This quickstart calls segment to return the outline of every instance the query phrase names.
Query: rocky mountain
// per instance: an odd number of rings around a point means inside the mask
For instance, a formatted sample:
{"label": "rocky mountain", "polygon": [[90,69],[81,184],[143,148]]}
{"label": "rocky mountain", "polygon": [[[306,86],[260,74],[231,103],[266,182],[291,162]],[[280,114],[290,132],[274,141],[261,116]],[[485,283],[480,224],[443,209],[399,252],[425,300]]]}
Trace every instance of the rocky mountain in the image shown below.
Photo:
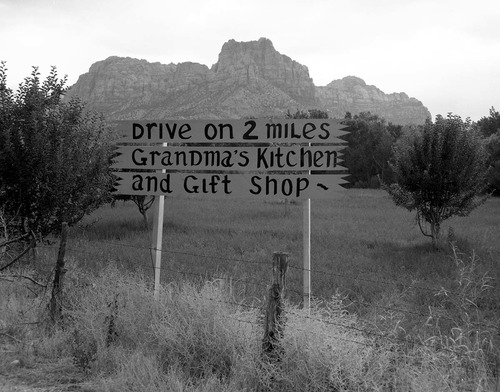
{"label": "rocky mountain", "polygon": [[399,124],[421,124],[431,114],[421,102],[402,93],[386,94],[374,86],[369,86],[360,78],[349,76],[321,87],[315,86],[307,67],[276,51],[270,40],[262,38],[257,41],[244,42],[228,41],[223,45],[216,64],[210,68],[201,64],[189,62],[168,65],[130,58],[110,57],[91,66],[88,73],[81,75],[76,83],[69,89],[68,96],[79,96],[95,110],[103,111],[110,119],[158,119],[231,118],[275,116],[282,116],[288,111],[304,110],[315,108],[326,110],[332,117],[343,118],[346,111],[356,114],[362,111],[370,111],[383,117],[388,121]]}

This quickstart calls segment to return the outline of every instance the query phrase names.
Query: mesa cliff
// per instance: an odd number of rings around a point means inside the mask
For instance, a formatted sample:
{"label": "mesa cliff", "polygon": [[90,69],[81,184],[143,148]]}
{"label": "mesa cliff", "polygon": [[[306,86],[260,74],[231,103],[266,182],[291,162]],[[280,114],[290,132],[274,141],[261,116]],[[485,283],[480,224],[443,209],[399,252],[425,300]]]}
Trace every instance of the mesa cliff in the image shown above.
{"label": "mesa cliff", "polygon": [[283,116],[288,111],[305,110],[315,108],[327,111],[332,118],[343,118],[347,111],[354,114],[368,110],[395,124],[421,124],[431,115],[427,108],[417,99],[408,97],[405,93],[386,94],[376,87],[367,85],[362,79],[352,76],[333,81],[326,86],[315,86],[307,67],[278,52],[269,39],[262,38],[257,41],[244,42],[228,41],[223,45],[216,64],[210,68],[205,65],[189,62],[174,64],[149,63],[145,60],[113,56],[93,64],[88,73],[81,75],[68,92],[68,96],[78,96],[89,104],[91,108],[105,113],[112,120],[135,119],[204,119]]}

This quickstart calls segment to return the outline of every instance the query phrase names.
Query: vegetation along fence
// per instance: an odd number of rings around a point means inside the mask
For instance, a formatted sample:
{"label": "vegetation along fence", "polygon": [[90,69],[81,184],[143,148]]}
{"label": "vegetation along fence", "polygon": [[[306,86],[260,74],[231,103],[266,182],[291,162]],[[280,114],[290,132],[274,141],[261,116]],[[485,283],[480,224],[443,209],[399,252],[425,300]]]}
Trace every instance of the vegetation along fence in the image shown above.
{"label": "vegetation along fence", "polygon": [[[164,261],[160,269],[166,273],[163,277],[164,282],[174,282],[179,275],[186,279],[201,282],[209,280],[217,283],[227,294],[227,301],[216,298],[207,298],[209,300],[247,309],[253,309],[269,319],[266,323],[261,320],[236,320],[264,327],[267,336],[281,336],[284,332],[279,328],[284,327],[287,314],[320,322],[333,327],[353,332],[361,338],[355,339],[339,336],[335,337],[340,340],[365,346],[377,345],[380,340],[395,344],[419,345],[425,347],[435,347],[436,343],[435,339],[424,340],[411,338],[404,330],[396,325],[392,332],[382,331],[369,320],[365,320],[361,317],[354,322],[340,319],[336,320],[322,317],[321,309],[327,310],[331,298],[313,297],[313,302],[318,312],[311,311],[299,312],[287,309],[283,301],[298,304],[303,299],[300,281],[304,268],[289,261],[289,253],[277,252],[266,261],[235,258],[169,249],[161,249]],[[427,286],[420,283],[414,283],[402,288],[401,283],[388,280],[377,280],[342,272],[322,269],[310,269],[311,273],[329,279],[338,278],[342,280],[349,280],[368,285],[394,286],[404,292],[410,290],[424,293],[434,296],[442,295],[470,302],[470,298],[464,298],[464,293],[443,288]],[[447,322],[455,324],[458,320],[445,314],[433,313],[429,306],[427,312],[408,309],[403,306],[390,306],[378,304],[351,296],[338,299],[347,299],[347,303],[339,304],[339,314],[349,315],[349,308],[360,309],[367,306],[378,309],[387,317],[405,314],[422,318],[427,318],[429,322]],[[137,270],[150,271],[156,268],[151,255],[155,249],[150,246],[140,246],[112,241],[92,240],[96,243],[106,245],[111,251],[117,247],[139,251],[143,265],[137,266]],[[239,277],[229,275],[223,271],[227,269],[228,263],[234,265],[246,265],[251,268],[253,277]],[[479,332],[493,329],[500,330],[498,325],[470,318],[471,327]],[[78,257],[85,253],[92,254],[92,249],[66,246],[64,251],[71,257]],[[183,269],[169,266],[169,258],[182,256]],[[216,261],[211,266],[211,271],[207,269],[207,263],[203,265],[204,272],[196,272],[195,266],[204,260]],[[454,347],[438,347],[460,357],[466,353]],[[60,252],[60,247],[52,245],[41,245],[39,250],[56,251]],[[493,366],[500,365],[500,358],[495,353],[490,361]],[[269,347],[275,347],[268,342],[263,344],[269,348],[262,351],[272,351]],[[296,278],[290,281],[288,272]],[[186,262],[192,263],[188,268]]]}

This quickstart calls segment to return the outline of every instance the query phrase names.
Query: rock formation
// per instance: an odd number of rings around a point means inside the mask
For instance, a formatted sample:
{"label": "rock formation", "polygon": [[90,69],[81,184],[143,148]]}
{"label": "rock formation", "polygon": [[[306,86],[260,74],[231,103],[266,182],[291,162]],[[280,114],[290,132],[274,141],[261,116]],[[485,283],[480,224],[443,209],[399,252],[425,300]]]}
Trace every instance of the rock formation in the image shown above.
{"label": "rock formation", "polygon": [[331,117],[343,117],[348,110],[352,114],[369,111],[378,115],[395,124],[420,124],[424,122],[426,118],[431,116],[430,112],[426,109],[418,99],[408,97],[406,93],[398,93],[386,94],[376,87],[367,85],[362,79],[354,76],[348,76],[338,80],[334,80],[326,86],[316,88],[317,96],[323,109],[329,111]]}
{"label": "rock formation", "polygon": [[276,51],[270,40],[262,38],[257,41],[244,42],[228,41],[222,47],[217,63],[211,67],[191,62],[164,65],[131,58],[110,57],[91,66],[88,73],[80,76],[76,84],[71,87],[68,96],[79,96],[94,109],[104,112],[110,119],[227,118],[282,116],[288,111],[304,110],[317,108],[327,111],[331,117],[343,118],[347,111],[355,114],[365,110],[382,116],[388,121],[399,124],[421,124],[431,115],[418,99],[408,97],[405,93],[386,94],[374,86],[369,86],[360,78],[349,76],[322,87],[314,86],[307,67]]}

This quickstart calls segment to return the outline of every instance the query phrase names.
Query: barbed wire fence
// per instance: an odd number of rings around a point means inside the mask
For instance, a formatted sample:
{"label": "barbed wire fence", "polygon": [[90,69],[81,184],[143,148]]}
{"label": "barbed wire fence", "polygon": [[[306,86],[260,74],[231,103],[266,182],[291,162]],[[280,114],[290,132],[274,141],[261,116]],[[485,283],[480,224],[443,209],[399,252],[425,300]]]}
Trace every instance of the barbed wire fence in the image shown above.
{"label": "barbed wire fence", "polygon": [[[163,261],[160,270],[169,273],[169,280],[175,281],[174,275],[190,279],[195,279],[199,281],[210,280],[217,280],[235,295],[235,286],[244,285],[243,296],[249,292],[261,292],[260,300],[266,296],[270,285],[271,269],[271,254],[268,261],[219,256],[164,248],[161,252]],[[376,338],[393,340],[392,343],[403,342],[408,343],[407,339],[396,339],[385,333],[377,332],[372,328],[368,328],[373,323],[359,318],[360,324],[366,327],[346,325],[303,313],[290,312],[296,316],[305,317],[311,320],[322,321],[333,326],[359,332],[371,337]],[[364,283],[393,286],[401,290],[401,282],[374,279],[345,273],[311,268],[310,272],[325,277],[332,277],[351,280]],[[194,264],[201,259],[207,259],[216,260],[222,264],[217,264],[216,271],[195,272],[186,267],[182,268],[171,266],[166,259],[168,255],[173,256],[185,256],[181,262],[185,263],[190,262]],[[157,268],[152,263],[151,252],[157,250],[150,246],[143,246],[103,240],[91,240],[93,242],[112,247],[120,247],[136,249],[145,252],[141,267],[147,270],[153,270]],[[253,269],[260,268],[261,275],[268,275],[268,279],[258,279],[246,276],[242,277],[234,277],[223,271],[229,263],[251,265]],[[412,309],[406,309],[400,306],[391,306],[368,302],[358,299],[350,301],[363,306],[368,306],[389,312],[401,313],[424,318],[428,318],[433,316],[432,312],[426,313]],[[441,287],[433,287],[415,283],[403,288],[429,292],[434,295],[441,294],[453,296],[460,293]],[[298,305],[302,299],[303,293],[299,288],[291,286],[286,288],[286,294],[292,304]],[[264,308],[239,301],[228,300],[224,303],[234,306],[246,307],[262,312]],[[92,253],[92,249],[67,247],[67,253],[72,254]],[[299,279],[305,268],[290,264],[289,268],[296,271]],[[330,300],[330,298],[313,297],[315,303],[320,303]],[[454,319],[444,314],[434,316],[454,322]],[[58,246],[42,245],[41,249],[58,249]],[[483,324],[477,323],[477,327],[491,328],[492,324]],[[248,286],[252,286],[256,290],[248,290]]]}
{"label": "barbed wire fence", "polygon": [[[267,297],[271,282],[272,273],[271,254],[268,261],[210,255],[201,253],[161,248],[162,264],[159,270],[169,273],[167,278],[163,277],[164,282],[173,282],[185,279],[200,281],[219,281],[221,288],[230,291],[227,299],[203,297],[207,300],[223,305],[255,312],[254,319],[242,319],[235,315],[232,319],[237,322],[249,324],[257,328],[263,328],[266,305],[263,298]],[[340,318],[324,317],[321,313],[321,306],[312,313],[298,309],[303,297],[303,292],[295,286],[290,286],[285,289],[290,306],[285,307],[284,314],[308,321],[321,323],[336,330],[349,332],[352,336],[335,334],[335,339],[351,344],[372,347],[382,342],[395,345],[420,346],[435,350],[441,350],[458,357],[465,355],[462,351],[442,345],[436,345],[435,341],[421,339],[407,335],[399,335],[393,331],[384,331],[373,326],[373,322],[358,316],[355,322],[346,322]],[[109,250],[118,247],[137,250],[142,256],[137,266],[152,273],[156,268],[152,261],[152,251],[156,251],[155,247],[100,240],[92,240],[91,242],[107,246]],[[382,305],[357,299],[350,299],[360,305],[380,309],[381,311],[410,315],[428,319],[435,317],[453,322],[457,321],[445,314],[433,315],[429,308],[429,313],[397,306]],[[401,283],[388,280],[381,280],[340,272],[311,268],[310,272],[325,277],[348,279],[361,283],[387,285],[401,289]],[[171,265],[172,257],[183,256],[182,262],[186,265],[192,266],[204,259],[215,260],[220,264],[216,264],[215,271],[196,272],[196,269],[182,268]],[[433,287],[413,282],[403,289],[429,292],[434,295],[441,294],[453,296],[460,293],[439,287]],[[233,276],[226,272],[228,266],[241,265],[251,266],[252,270],[259,269],[261,279],[247,276]],[[83,254],[93,256],[93,249],[86,247],[73,248],[70,243],[66,248],[66,254],[76,259]],[[295,284],[299,283],[305,268],[289,264],[289,269],[296,272]],[[482,322],[473,322],[478,330],[492,328],[499,332],[499,326]],[[58,245],[39,244],[37,249],[58,252]],[[500,357],[495,353],[491,353],[490,366],[500,365]],[[332,298],[313,297],[313,304],[327,303]],[[15,278],[15,275],[2,274],[3,279]],[[297,330],[307,333],[308,331],[295,326]],[[47,292],[49,283],[41,287]],[[249,296],[249,293],[260,293],[260,295]],[[239,285],[244,287],[240,290],[236,290]]]}

